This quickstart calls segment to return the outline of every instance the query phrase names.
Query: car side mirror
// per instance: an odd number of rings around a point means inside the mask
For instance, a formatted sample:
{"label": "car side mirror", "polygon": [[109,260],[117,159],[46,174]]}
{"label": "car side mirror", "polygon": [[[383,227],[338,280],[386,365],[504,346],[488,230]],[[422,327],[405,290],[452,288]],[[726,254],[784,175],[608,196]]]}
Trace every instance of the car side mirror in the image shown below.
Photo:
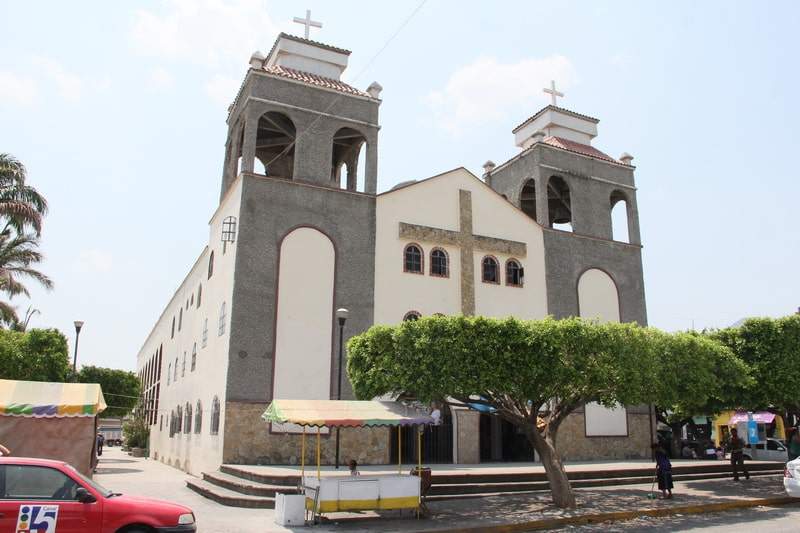
{"label": "car side mirror", "polygon": [[96,501],[96,498],[86,489],[82,487],[76,488],[76,500],[82,503],[92,503]]}

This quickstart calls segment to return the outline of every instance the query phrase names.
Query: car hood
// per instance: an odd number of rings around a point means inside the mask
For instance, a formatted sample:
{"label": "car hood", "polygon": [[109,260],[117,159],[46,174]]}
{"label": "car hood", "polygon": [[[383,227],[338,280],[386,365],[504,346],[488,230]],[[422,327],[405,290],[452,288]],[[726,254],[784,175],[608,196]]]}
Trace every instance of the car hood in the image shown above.
{"label": "car hood", "polygon": [[174,513],[178,515],[186,513],[192,513],[192,510],[188,507],[168,501],[140,496],[121,494],[122,495],[106,498],[106,504],[129,506],[128,505],[140,506],[151,513],[161,515]]}
{"label": "car hood", "polygon": [[800,468],[800,458],[798,458],[788,462],[787,465],[788,466],[791,468],[797,469]]}

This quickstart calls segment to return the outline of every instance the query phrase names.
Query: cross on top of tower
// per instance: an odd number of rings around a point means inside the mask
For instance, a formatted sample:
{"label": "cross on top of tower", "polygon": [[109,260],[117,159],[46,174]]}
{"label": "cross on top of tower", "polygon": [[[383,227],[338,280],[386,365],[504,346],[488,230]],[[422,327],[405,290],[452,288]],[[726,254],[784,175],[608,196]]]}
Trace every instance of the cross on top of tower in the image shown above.
{"label": "cross on top of tower", "polygon": [[551,79],[551,85],[550,89],[546,88],[543,89],[543,92],[551,95],[551,101],[553,106],[557,106],[557,97],[564,97],[564,93],[560,92],[556,90],[555,81]]}
{"label": "cross on top of tower", "polygon": [[310,34],[310,27],[322,28],[322,22],[313,21],[311,18],[311,11],[307,9],[305,18],[294,17],[292,22],[301,24],[305,26],[305,38],[309,40]]}

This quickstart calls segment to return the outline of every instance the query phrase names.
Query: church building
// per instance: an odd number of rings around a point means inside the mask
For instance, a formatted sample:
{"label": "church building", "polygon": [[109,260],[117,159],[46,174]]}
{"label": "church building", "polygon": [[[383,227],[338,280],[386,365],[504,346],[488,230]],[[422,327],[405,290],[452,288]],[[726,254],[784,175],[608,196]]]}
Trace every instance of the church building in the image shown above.
{"label": "church building", "polygon": [[[377,192],[381,89],[377,82],[362,90],[341,82],[350,51],[281,32],[268,54],[254,53],[237,96],[230,107],[219,203],[209,222],[209,241],[164,309],[137,356],[151,438],[150,456],[196,475],[224,464],[297,464],[300,450],[298,428],[269,425],[260,417],[272,399],[336,399],[339,343],[375,324],[393,324],[431,314],[531,318],[575,316],[647,324],[634,170],[630,154],[614,158],[594,147],[599,120],[556,105],[556,86],[546,90],[554,101],[511,130],[519,153],[499,166],[487,161],[480,177],[461,167],[433,176],[416,175],[385,192]],[[559,431],[559,449],[567,459],[648,457],[654,422],[649,406],[622,406],[611,410],[590,402],[568,418]],[[426,434],[431,462],[467,463],[533,460],[523,436],[494,416],[471,409],[443,409],[442,424]],[[342,456],[364,463],[390,463],[402,446],[389,428],[342,429]],[[616,206],[627,215],[626,239],[612,232],[612,210]],[[333,462],[333,438],[323,436],[323,462]],[[341,398],[354,398],[343,371]],[[348,310],[340,339],[339,309]]]}

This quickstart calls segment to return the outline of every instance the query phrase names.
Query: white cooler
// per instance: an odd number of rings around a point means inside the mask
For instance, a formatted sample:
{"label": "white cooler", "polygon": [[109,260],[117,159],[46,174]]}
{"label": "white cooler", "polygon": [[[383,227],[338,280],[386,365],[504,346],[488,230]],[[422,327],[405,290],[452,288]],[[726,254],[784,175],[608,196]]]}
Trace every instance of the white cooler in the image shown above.
{"label": "white cooler", "polygon": [[275,523],[282,526],[301,526],[305,524],[305,495],[299,495],[277,493],[275,499]]}

